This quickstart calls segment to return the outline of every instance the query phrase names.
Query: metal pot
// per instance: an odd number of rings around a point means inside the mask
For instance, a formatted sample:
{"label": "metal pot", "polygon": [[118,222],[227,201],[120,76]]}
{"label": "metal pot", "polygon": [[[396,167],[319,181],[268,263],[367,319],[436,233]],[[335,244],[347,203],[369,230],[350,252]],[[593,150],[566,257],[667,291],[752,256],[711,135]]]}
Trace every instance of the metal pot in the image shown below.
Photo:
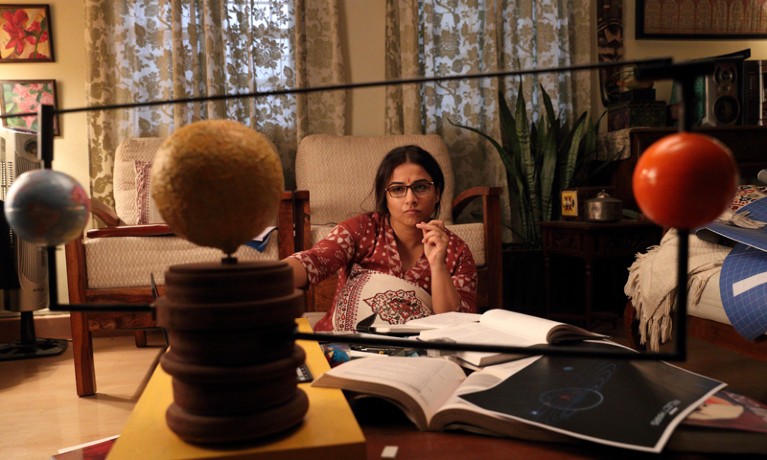
{"label": "metal pot", "polygon": [[621,220],[622,216],[622,201],[612,197],[603,190],[595,197],[586,201],[586,220],[594,222],[613,222]]}

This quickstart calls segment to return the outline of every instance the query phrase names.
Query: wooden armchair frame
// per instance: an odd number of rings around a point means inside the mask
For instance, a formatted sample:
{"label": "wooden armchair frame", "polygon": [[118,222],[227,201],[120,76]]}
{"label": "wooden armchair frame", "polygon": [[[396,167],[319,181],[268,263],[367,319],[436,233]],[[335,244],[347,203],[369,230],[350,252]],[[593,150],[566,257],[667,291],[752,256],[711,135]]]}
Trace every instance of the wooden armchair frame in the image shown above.
{"label": "wooden armchair frame", "polygon": [[[137,347],[146,346],[146,329],[157,327],[153,313],[139,312],[135,313],[125,312],[71,312],[70,316],[77,395],[82,396],[95,395],[96,388],[92,335],[95,331],[118,330],[134,330]],[[66,244],[65,253],[69,299],[71,304],[104,303],[151,303],[154,299],[151,286],[141,287],[92,288],[88,286],[86,257],[82,238],[78,238]],[[87,231],[84,237],[91,238],[139,236],[147,237],[173,234],[168,225],[160,224],[121,226],[119,220],[113,210],[94,200],[92,204],[92,214],[107,226]],[[296,244],[294,232],[294,222],[303,224],[304,219],[301,215],[303,208],[298,208],[293,204],[297,198],[304,201],[308,200],[308,193],[284,191],[279,206],[277,228],[279,241],[278,256],[283,258],[295,252]],[[164,286],[157,286],[161,295],[164,291]]]}

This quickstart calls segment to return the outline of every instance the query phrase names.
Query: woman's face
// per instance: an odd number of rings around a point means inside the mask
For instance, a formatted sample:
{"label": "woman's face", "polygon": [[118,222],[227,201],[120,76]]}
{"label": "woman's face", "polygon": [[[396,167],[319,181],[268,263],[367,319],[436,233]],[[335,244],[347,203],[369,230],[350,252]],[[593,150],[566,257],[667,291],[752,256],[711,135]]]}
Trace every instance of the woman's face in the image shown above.
{"label": "woman's face", "polygon": [[[391,217],[392,225],[398,224],[413,227],[420,222],[426,222],[431,219],[436,204],[439,200],[439,193],[436,187],[431,183],[432,177],[419,165],[411,163],[404,163],[395,168],[387,184],[386,196],[388,209]],[[404,189],[405,195],[400,197],[393,196]],[[404,188],[403,186],[414,186],[413,188]]]}

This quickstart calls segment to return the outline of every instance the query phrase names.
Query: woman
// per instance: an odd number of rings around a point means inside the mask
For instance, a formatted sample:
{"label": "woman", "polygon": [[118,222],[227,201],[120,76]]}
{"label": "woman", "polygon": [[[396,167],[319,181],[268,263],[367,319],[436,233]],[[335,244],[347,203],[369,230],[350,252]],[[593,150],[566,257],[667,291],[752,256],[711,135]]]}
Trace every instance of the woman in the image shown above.
{"label": "woman", "polygon": [[413,145],[396,148],[388,153],[379,166],[375,181],[376,211],[349,219],[336,226],[329,235],[309,250],[294,254],[285,260],[293,269],[295,287],[302,288],[308,283],[316,283],[340,271],[334,304],[328,312],[315,326],[316,331],[341,330],[354,330],[358,322],[376,313],[378,323],[396,324],[435,313],[454,311],[475,312],[477,276],[474,260],[466,244],[434,217],[439,215],[440,199],[444,189],[444,176],[436,161],[427,151]]}

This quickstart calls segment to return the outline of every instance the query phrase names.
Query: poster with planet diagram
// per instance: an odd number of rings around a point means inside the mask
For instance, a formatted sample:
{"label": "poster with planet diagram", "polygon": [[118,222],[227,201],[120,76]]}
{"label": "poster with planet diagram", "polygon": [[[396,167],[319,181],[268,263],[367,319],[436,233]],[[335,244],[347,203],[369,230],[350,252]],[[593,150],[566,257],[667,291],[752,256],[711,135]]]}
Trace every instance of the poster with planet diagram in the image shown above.
{"label": "poster with planet diagram", "polygon": [[[676,426],[693,410],[725,384],[660,361],[636,361],[582,357],[544,356],[494,387],[483,391],[462,395],[463,399],[480,407],[523,422],[582,439],[613,446],[649,452],[661,452]],[[582,344],[577,346],[601,346],[596,344]]]}

